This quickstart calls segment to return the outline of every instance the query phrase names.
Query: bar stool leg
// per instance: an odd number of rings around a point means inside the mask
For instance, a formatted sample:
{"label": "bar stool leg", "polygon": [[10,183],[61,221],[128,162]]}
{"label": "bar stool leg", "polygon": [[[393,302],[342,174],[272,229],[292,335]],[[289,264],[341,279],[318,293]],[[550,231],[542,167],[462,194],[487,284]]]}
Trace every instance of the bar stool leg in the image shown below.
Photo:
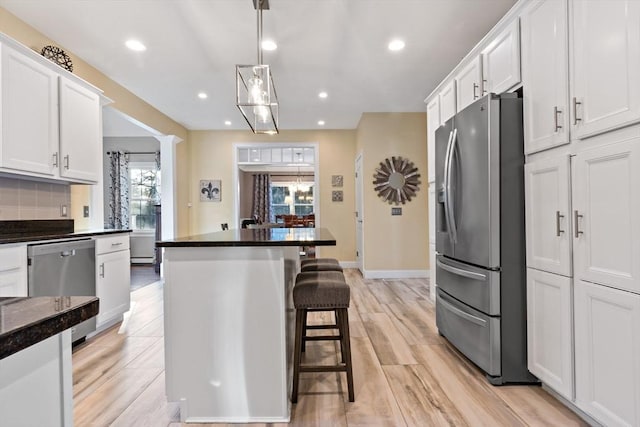
{"label": "bar stool leg", "polygon": [[338,332],[340,337],[339,341],[341,357],[341,363],[345,363],[345,344],[344,335],[342,329],[342,322],[341,309],[335,309],[334,312],[336,320],[336,324],[338,327]]}
{"label": "bar stool leg", "polygon": [[303,354],[306,350],[306,346],[307,342],[306,338],[307,334],[307,326],[308,320],[307,318],[308,314],[305,309],[305,314],[303,320],[302,329],[302,333],[301,338],[302,336],[302,342],[301,351]]}
{"label": "bar stool leg", "polygon": [[296,309],[296,329],[295,334],[294,357],[294,366],[292,390],[292,397],[291,399],[292,403],[297,403],[299,377],[303,344],[303,340],[302,336],[304,332],[303,327],[303,323],[306,318],[307,313],[307,309]]}
{"label": "bar stool leg", "polygon": [[352,361],[350,345],[350,339],[348,317],[348,309],[343,308],[338,310],[342,313],[340,313],[341,335],[343,336],[344,344],[344,354],[346,367],[346,371],[348,391],[349,401],[353,403],[355,399],[354,394],[354,388],[352,368]]}

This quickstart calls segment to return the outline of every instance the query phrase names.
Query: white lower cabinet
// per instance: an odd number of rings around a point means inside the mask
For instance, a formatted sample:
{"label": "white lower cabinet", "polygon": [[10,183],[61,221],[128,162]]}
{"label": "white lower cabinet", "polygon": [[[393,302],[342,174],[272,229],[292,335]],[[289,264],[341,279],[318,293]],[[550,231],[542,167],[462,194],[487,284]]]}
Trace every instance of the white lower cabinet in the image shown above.
{"label": "white lower cabinet", "polygon": [[130,309],[130,263],[129,234],[96,238],[96,294],[100,301],[100,309],[96,320],[98,329],[104,326],[108,326],[122,319],[122,315]]}
{"label": "white lower cabinet", "polygon": [[575,259],[575,278],[640,293],[640,224],[637,219],[640,208],[640,136],[631,139],[578,152],[574,159],[573,212],[573,247]]}
{"label": "white lower cabinet", "polygon": [[27,296],[28,292],[27,277],[27,256],[26,245],[20,245],[16,246],[0,247],[0,297],[20,297]]}
{"label": "white lower cabinet", "polygon": [[576,379],[576,404],[585,412],[606,426],[640,426],[640,295],[587,282],[576,280],[574,305],[575,313],[575,357]]}
{"label": "white lower cabinet", "polygon": [[528,367],[530,371],[546,384],[569,400],[573,400],[574,394],[573,362],[572,287],[572,282],[570,278],[533,269],[527,269],[527,321]]}

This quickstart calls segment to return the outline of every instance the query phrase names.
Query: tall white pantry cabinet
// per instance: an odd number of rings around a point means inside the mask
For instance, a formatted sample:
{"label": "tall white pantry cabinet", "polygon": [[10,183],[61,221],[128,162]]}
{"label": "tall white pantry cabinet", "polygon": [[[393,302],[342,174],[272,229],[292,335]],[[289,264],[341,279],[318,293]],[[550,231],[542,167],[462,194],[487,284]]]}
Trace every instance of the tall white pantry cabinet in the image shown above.
{"label": "tall white pantry cabinet", "polygon": [[[640,38],[640,2],[636,0],[520,0],[427,98],[429,156],[434,152],[436,128],[443,122],[442,100],[447,93],[473,90],[455,85],[489,51],[519,52],[511,46],[495,47],[495,39],[519,43],[522,82],[501,90],[522,89],[526,163],[525,167],[527,275],[527,333],[529,370],[573,409],[606,426],[640,426]],[[487,79],[487,62],[485,58],[479,75]],[[515,28],[520,34],[504,36]],[[436,204],[430,191],[429,206]],[[508,75],[506,67],[497,74]],[[429,170],[430,190],[434,184]],[[432,263],[432,279],[437,286]],[[437,111],[440,119],[430,116]]]}
{"label": "tall white pantry cabinet", "polygon": [[547,0],[530,2],[521,15],[526,166],[525,171],[526,194],[528,292],[528,353],[530,370],[546,384],[597,421],[608,426],[640,425],[640,227],[637,220],[640,207],[640,4],[636,1],[576,0],[569,1]]}

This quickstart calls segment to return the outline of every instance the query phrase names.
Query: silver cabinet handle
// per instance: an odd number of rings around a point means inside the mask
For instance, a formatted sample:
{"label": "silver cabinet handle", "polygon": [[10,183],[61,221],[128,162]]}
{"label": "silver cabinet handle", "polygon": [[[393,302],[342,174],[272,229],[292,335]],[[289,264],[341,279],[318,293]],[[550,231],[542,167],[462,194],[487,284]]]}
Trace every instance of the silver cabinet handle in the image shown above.
{"label": "silver cabinet handle", "polygon": [[104,263],[101,263],[99,267],[100,269],[99,276],[103,278],[105,277],[104,267]]}
{"label": "silver cabinet handle", "polygon": [[488,92],[487,91],[485,88],[487,87],[487,81],[488,80],[484,79],[481,81],[483,82],[482,95],[484,95]]}
{"label": "silver cabinet handle", "polygon": [[123,242],[116,242],[118,243],[113,243],[110,245],[115,246],[119,246],[123,244]]}
{"label": "silver cabinet handle", "polygon": [[60,252],[60,257],[63,258],[73,256],[75,256],[76,252],[74,248],[73,250],[67,250]]}
{"label": "silver cabinet handle", "polygon": [[557,108],[559,107],[555,106],[554,107],[554,132],[558,132],[558,130],[562,129],[562,125],[559,124],[559,122],[558,115],[562,113],[562,111]]}
{"label": "silver cabinet handle", "polygon": [[448,265],[437,259],[437,266],[451,273],[471,279],[481,281],[486,281],[487,279],[486,275],[469,271],[459,268]]}
{"label": "silver cabinet handle", "polygon": [[53,167],[58,167],[58,153],[56,152],[57,153],[53,153]]}
{"label": "silver cabinet handle", "polygon": [[479,87],[480,86],[476,83],[473,83],[473,98],[474,100],[478,98],[476,91]]}
{"label": "silver cabinet handle", "polygon": [[68,171],[70,162],[69,159],[69,155],[67,155],[65,156],[64,157],[65,164],[64,168],[65,167]]}
{"label": "silver cabinet handle", "polygon": [[580,214],[579,213],[576,209],[574,212],[574,221],[575,227],[574,225],[575,231],[575,238],[579,238],[580,236],[580,234],[584,234],[584,232],[580,230],[579,229],[579,218],[583,218],[584,216]]}
{"label": "silver cabinet handle", "polygon": [[559,236],[563,233],[566,231],[565,230],[561,230],[561,228],[560,222],[561,224],[561,219],[565,217],[564,215],[561,215],[560,211],[556,211],[556,236],[560,237]]}
{"label": "silver cabinet handle", "polygon": [[577,113],[577,107],[578,105],[582,105],[582,102],[577,101],[577,97],[573,97],[573,109],[574,121],[574,125],[578,125],[578,122],[583,120],[580,118],[578,118]]}

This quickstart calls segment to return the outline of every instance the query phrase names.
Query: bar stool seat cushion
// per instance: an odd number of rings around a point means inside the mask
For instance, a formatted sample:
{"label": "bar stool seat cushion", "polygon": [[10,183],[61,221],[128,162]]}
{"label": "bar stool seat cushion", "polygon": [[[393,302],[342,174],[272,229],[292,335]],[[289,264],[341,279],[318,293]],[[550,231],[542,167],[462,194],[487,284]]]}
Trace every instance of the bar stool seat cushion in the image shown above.
{"label": "bar stool seat cushion", "polygon": [[342,272],[332,271],[318,271],[314,272],[305,272],[298,274],[293,291],[293,295],[294,305],[296,309],[305,309],[322,308],[329,309],[349,307],[350,297],[350,287],[346,284]]}
{"label": "bar stool seat cushion", "polygon": [[307,259],[301,260],[301,271],[305,272],[308,271],[344,271],[337,260],[332,258],[313,258],[311,259]]}

